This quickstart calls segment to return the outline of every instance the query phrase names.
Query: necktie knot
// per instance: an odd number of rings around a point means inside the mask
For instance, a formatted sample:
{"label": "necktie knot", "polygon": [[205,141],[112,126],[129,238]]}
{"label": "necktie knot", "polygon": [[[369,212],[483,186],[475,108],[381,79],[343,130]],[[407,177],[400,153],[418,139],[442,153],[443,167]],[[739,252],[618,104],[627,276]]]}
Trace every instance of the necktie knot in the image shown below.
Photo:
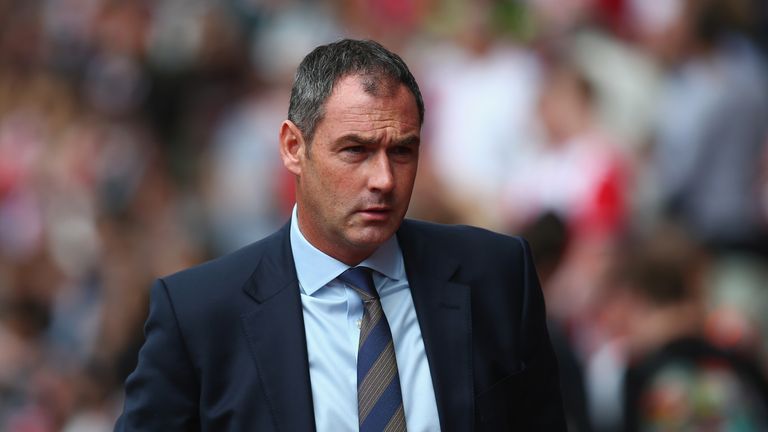
{"label": "necktie knot", "polygon": [[339,276],[339,279],[351,286],[362,297],[363,301],[369,301],[379,297],[374,285],[372,277],[372,269],[360,266],[362,267],[353,267],[348,269]]}

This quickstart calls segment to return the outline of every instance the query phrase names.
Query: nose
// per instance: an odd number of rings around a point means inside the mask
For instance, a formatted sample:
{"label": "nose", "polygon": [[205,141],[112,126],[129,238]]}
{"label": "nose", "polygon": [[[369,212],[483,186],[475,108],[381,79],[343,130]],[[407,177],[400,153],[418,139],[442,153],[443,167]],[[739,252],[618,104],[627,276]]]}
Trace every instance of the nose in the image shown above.
{"label": "nose", "polygon": [[369,188],[373,191],[377,191],[383,193],[390,193],[394,187],[394,175],[388,155],[385,151],[382,151],[377,153],[375,157],[371,159],[371,169],[369,177]]}

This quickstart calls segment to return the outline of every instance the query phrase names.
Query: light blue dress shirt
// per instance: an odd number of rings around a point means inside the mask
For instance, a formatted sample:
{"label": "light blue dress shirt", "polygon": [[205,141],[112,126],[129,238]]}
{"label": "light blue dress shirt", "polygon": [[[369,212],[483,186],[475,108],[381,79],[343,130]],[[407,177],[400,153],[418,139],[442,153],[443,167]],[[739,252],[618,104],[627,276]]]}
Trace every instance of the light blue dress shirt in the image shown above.
{"label": "light blue dress shirt", "polygon": [[[356,366],[360,325],[363,312],[362,300],[354,290],[336,278],[350,267],[323,253],[308,242],[298,227],[296,207],[294,207],[291,223],[290,240],[301,292],[301,298],[308,352],[309,368],[316,427],[319,432],[358,431]],[[406,275],[402,254],[397,239],[393,236],[360,265],[372,268],[374,283],[379,294],[384,312],[392,332],[402,391],[407,428],[409,432],[440,431],[435,395],[423,341]]]}

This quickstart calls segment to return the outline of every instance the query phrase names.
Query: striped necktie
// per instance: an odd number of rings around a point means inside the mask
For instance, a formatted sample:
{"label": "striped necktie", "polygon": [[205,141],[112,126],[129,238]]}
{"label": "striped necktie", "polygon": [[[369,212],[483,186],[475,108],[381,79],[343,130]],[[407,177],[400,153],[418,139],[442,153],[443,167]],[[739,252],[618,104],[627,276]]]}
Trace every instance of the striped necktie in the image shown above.
{"label": "striped necktie", "polygon": [[360,333],[357,364],[359,432],[406,431],[406,427],[402,397],[393,341],[389,325],[383,311],[379,297],[372,280],[371,269],[366,267],[356,267],[346,270],[338,278],[354,289],[363,300],[364,310]]}

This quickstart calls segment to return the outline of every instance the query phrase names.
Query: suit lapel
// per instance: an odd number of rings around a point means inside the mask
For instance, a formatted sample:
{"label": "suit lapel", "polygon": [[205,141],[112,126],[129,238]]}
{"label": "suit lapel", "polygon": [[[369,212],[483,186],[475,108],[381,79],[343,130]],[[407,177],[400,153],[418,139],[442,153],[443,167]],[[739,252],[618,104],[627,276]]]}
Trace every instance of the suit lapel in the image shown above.
{"label": "suit lapel", "polygon": [[276,429],[285,431],[306,430],[315,431],[314,414],[310,382],[307,350],[300,293],[290,246],[289,229],[287,224],[273,238],[257,268],[243,289],[257,304],[253,310],[242,315],[242,320],[251,351],[255,359],[265,394],[275,419]]}
{"label": "suit lapel", "polygon": [[397,234],[405,262],[406,270],[429,363],[442,430],[472,430],[474,421],[474,394],[472,368],[471,307],[469,286],[451,281],[459,266],[455,259],[445,251],[429,247],[428,242],[420,237],[421,232],[406,220]]}

